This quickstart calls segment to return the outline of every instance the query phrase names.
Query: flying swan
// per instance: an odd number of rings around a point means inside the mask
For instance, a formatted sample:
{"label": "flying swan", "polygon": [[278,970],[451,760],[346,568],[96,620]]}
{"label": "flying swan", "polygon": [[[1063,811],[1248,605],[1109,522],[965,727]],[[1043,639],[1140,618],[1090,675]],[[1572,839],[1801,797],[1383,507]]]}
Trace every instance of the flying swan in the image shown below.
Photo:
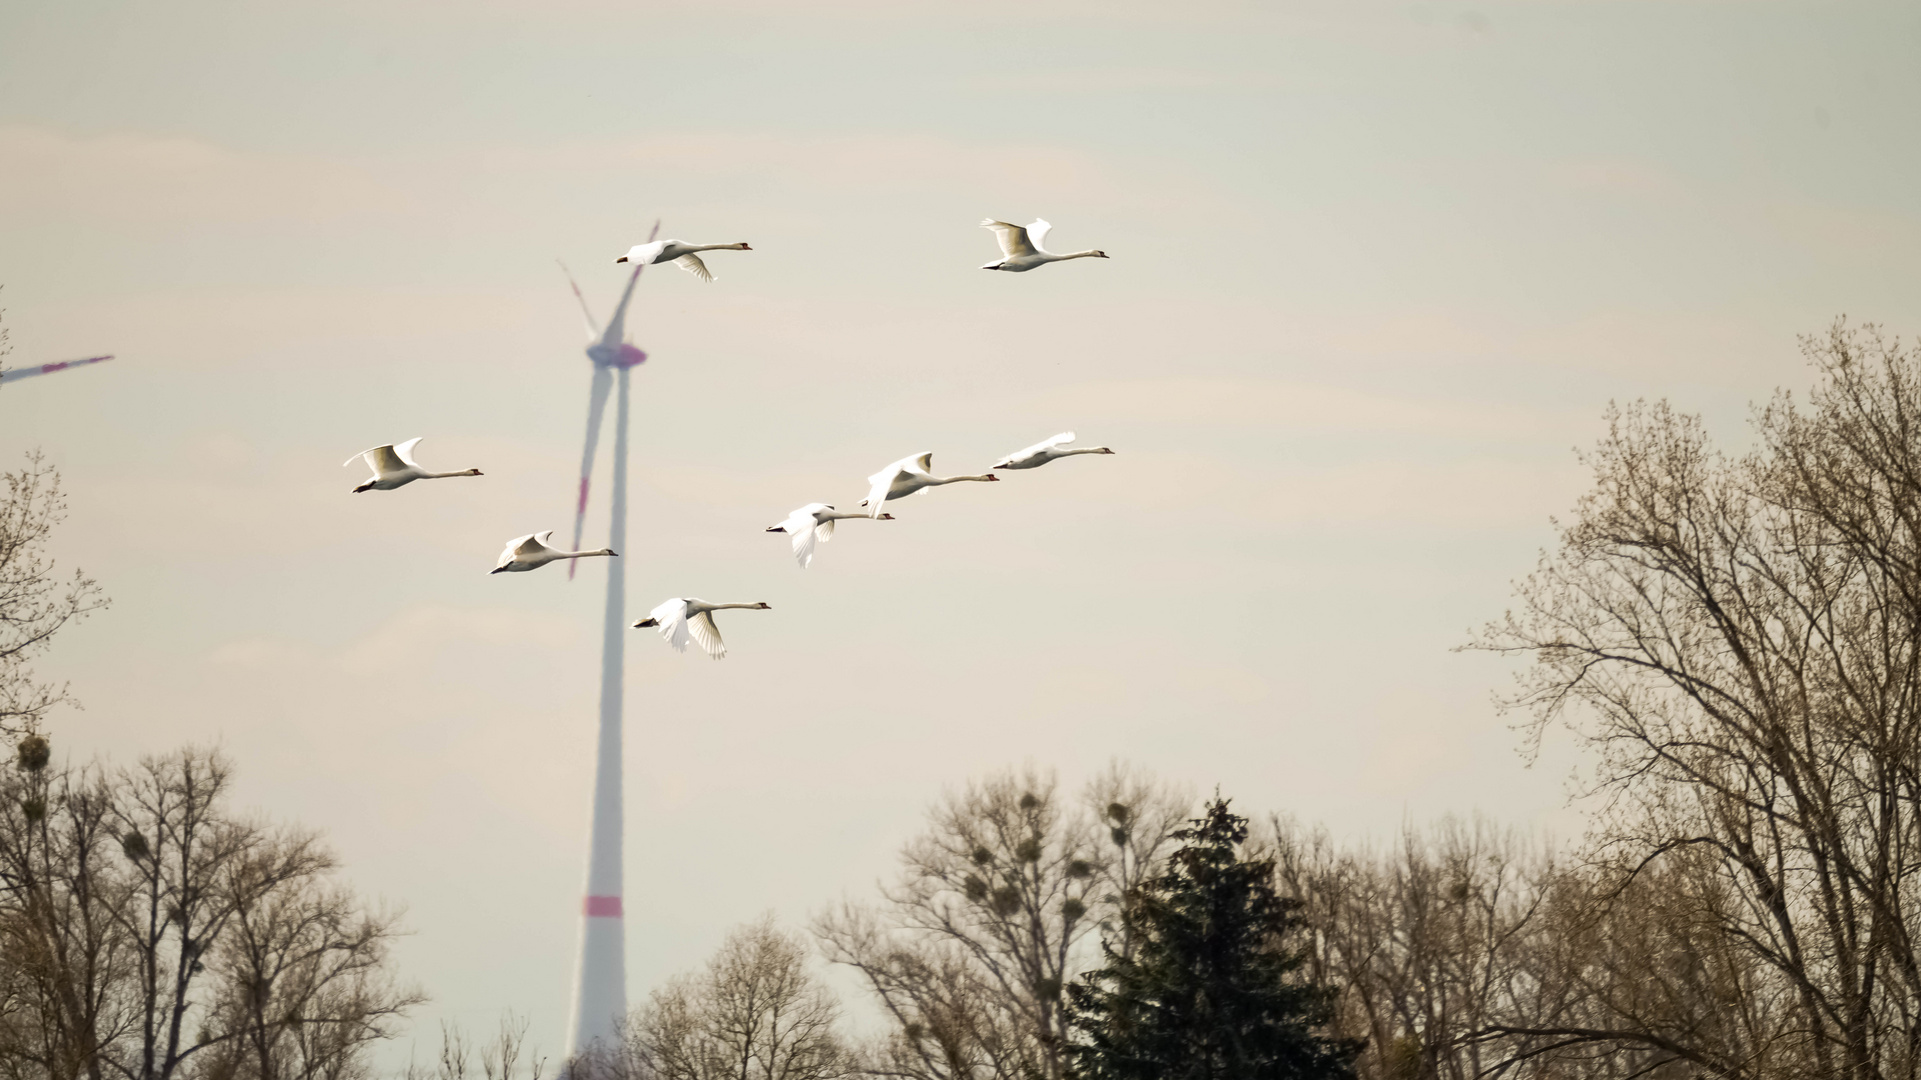
{"label": "flying swan", "polygon": [[427,479],[484,475],[477,468],[451,472],[427,472],[412,457],[412,450],[423,438],[417,437],[398,444],[388,444],[369,449],[353,456],[343,463],[343,467],[351,465],[357,460],[364,460],[374,473],[372,479],[351,490],[356,493],[372,490],[392,490],[418,479]]}
{"label": "flying swan", "polygon": [[[867,518],[868,514],[861,512],[839,512],[831,504],[809,503],[795,510],[783,521],[767,528],[767,532],[787,533],[791,536],[792,549],[800,568],[804,570],[810,566],[817,542],[823,543],[832,539],[836,520]],[[894,520],[892,514],[879,514],[877,520]]]}
{"label": "flying swan", "polygon": [[1065,448],[1065,444],[1072,442],[1077,436],[1070,431],[1061,433],[1048,439],[1007,456],[990,467],[996,469],[1032,469],[1064,457],[1085,454],[1114,454],[1112,449],[1104,447]]}
{"label": "flying swan", "polygon": [[711,613],[726,609],[771,610],[766,602],[710,604],[697,598],[676,598],[665,601],[650,612],[650,617],[632,624],[636,628],[657,627],[661,635],[676,651],[685,652],[690,637],[699,643],[709,657],[718,660],[726,655],[725,647]]}
{"label": "flying swan", "polygon": [[904,498],[924,488],[964,481],[998,482],[999,477],[991,473],[978,475],[935,476],[930,473],[932,452],[924,452],[900,460],[869,477],[871,487],[869,496],[858,505],[868,509],[868,517],[879,519],[884,501]]}
{"label": "flying swan", "polygon": [[752,250],[748,243],[690,245],[678,240],[668,239],[634,246],[624,255],[615,259],[616,263],[631,263],[645,265],[672,262],[706,282],[712,282],[714,278],[698,255],[697,252],[717,250]]}
{"label": "flying swan", "polygon": [[618,556],[611,548],[592,551],[564,551],[548,545],[554,530],[548,530],[540,533],[522,536],[508,542],[500,556],[496,568],[489,573],[532,571],[555,561],[599,556]]}
{"label": "flying swan", "polygon": [[1064,254],[1057,254],[1045,251],[1041,246],[1052,225],[1045,220],[1037,219],[1026,227],[1019,226],[989,218],[982,221],[980,226],[994,231],[1003,255],[1002,259],[982,265],[982,269],[1024,272],[1052,262],[1087,257],[1109,258],[1104,251],[1093,249]]}

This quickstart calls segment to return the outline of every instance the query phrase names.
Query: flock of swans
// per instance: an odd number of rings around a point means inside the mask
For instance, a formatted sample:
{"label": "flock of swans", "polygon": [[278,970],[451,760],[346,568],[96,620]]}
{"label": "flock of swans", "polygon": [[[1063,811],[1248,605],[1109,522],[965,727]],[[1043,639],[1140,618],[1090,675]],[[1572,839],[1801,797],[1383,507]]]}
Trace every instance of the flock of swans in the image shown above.
{"label": "flock of swans", "polygon": [[[850,519],[895,520],[882,507],[928,488],[960,482],[998,482],[995,470],[1027,470],[1070,456],[1115,453],[1110,447],[1070,447],[1077,435],[1070,430],[1001,458],[984,474],[939,476],[932,473],[932,452],[923,452],[898,460],[868,477],[869,490],[858,511],[840,511],[832,504],[808,502],[765,531],[788,534],[798,567],[809,569],[819,544],[831,540],[837,521]],[[685,652],[691,639],[712,659],[724,658],[726,650],[712,613],[719,610],[770,610],[768,603],[710,603],[694,597],[672,598],[655,607],[635,628],[655,628],[674,650]],[[342,464],[364,461],[374,475],[351,491],[394,490],[417,480],[481,476],[479,468],[442,472],[428,471],[412,457],[422,437],[367,449]],[[1099,249],[1057,255],[1040,247],[1052,225],[1039,219],[1024,227],[987,218],[980,225],[993,231],[1003,254],[1000,260],[982,265],[983,269],[1025,272],[1048,263],[1086,257],[1108,258]],[[510,539],[490,573],[529,572],[558,561],[617,555],[613,550],[569,551],[551,546],[552,529]],[[691,244],[669,239],[634,246],[614,262],[645,265],[671,262],[708,283],[715,280],[698,253],[721,250],[752,251],[747,243]]]}

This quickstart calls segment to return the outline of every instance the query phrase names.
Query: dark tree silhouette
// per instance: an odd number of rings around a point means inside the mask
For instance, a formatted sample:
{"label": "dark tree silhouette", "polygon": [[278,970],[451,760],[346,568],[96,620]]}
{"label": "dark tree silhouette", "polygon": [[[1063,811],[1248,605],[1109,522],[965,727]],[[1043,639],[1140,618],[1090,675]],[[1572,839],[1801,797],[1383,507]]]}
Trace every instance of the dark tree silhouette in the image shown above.
{"label": "dark tree silhouette", "polygon": [[1332,1016],[1333,993],[1302,978],[1304,952],[1289,945],[1298,904],[1275,893],[1273,861],[1243,857],[1248,823],[1218,797],[1190,827],[1174,834],[1182,842],[1163,874],[1148,881],[1127,899],[1125,911],[1133,949],[1131,957],[1104,943],[1105,965],[1070,988],[1068,1011],[1078,1036],[1069,1049],[1076,1073],[1085,1080],[1314,1080],[1351,1077],[1361,1043],[1320,1033]]}

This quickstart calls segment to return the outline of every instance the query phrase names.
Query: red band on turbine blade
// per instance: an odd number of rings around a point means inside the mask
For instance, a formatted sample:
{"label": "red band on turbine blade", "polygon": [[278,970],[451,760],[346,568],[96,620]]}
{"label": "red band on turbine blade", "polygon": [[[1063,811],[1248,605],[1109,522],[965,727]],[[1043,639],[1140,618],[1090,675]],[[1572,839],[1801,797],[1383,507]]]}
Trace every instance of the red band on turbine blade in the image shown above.
{"label": "red band on turbine blade", "polygon": [[580,486],[578,510],[578,513],[584,514],[588,498],[589,484],[589,477],[583,476]]}
{"label": "red band on turbine blade", "polygon": [[587,917],[601,917],[622,918],[622,897],[617,896],[589,896],[585,898],[584,912]]}

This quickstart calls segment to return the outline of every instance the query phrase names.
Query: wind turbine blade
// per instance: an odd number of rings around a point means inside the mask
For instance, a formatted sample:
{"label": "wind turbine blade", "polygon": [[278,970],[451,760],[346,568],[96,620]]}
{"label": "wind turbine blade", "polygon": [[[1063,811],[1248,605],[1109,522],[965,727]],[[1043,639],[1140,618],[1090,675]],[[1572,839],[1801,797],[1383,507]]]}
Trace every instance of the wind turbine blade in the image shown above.
{"label": "wind turbine blade", "polygon": [[569,282],[571,288],[579,303],[583,315],[586,331],[586,337],[589,342],[593,342],[600,334],[584,296],[564,263],[556,260]]}
{"label": "wind turbine blade", "polygon": [[[628,305],[639,277],[644,268],[644,264],[636,266],[602,339],[603,344],[609,346],[619,345],[625,338],[624,321]],[[661,222],[657,219],[649,235],[650,243],[657,237]]]}
{"label": "wind turbine blade", "polygon": [[31,377],[48,374],[73,367],[82,366],[114,359],[114,355],[109,354],[72,361],[59,362],[22,368],[11,369],[0,373],[0,382],[12,382]]}
{"label": "wind turbine blade", "polygon": [[[596,364],[591,385],[586,439],[582,464],[572,550],[582,550],[581,544],[592,469],[600,430],[613,380],[612,370],[608,367]],[[569,560],[568,578],[572,580],[579,560]]]}

